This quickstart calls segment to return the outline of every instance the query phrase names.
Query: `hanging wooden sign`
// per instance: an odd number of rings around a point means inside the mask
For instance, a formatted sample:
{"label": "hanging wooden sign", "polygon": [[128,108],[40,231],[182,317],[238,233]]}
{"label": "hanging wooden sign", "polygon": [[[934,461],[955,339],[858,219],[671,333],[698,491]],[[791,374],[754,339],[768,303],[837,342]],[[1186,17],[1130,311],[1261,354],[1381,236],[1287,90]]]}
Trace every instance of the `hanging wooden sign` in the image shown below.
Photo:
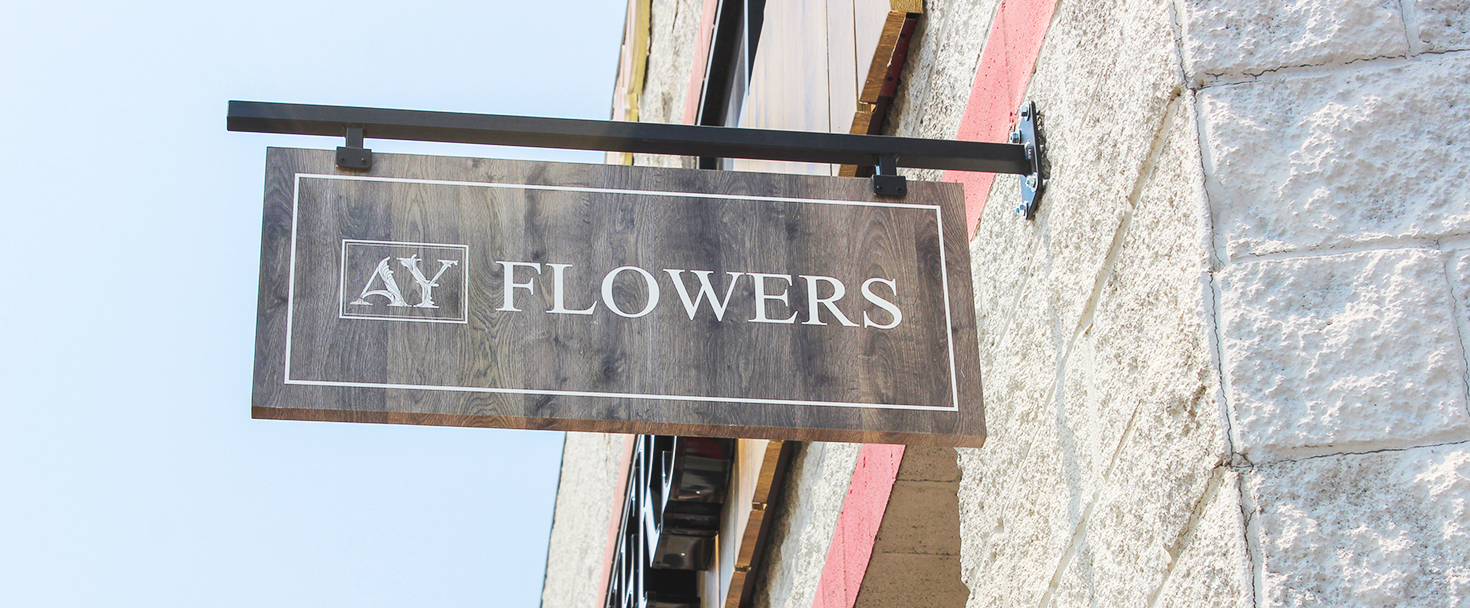
{"label": "hanging wooden sign", "polygon": [[911,181],[906,198],[875,197],[865,179],[377,154],[369,172],[337,169],[331,151],[272,148],[268,153],[253,408],[255,418],[397,423],[710,436],[979,446],[985,439],[975,318],[960,186]]}

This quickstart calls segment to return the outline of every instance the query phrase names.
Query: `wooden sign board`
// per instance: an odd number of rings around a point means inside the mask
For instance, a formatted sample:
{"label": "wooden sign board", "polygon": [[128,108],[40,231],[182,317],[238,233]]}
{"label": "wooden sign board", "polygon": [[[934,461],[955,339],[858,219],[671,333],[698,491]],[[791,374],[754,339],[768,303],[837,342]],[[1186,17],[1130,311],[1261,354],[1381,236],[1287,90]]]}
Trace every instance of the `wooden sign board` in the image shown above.
{"label": "wooden sign board", "polygon": [[422,424],[708,436],[979,446],[985,439],[976,329],[961,188],[956,184],[912,182],[904,199],[875,197],[864,179],[378,154],[368,173],[336,169],[331,151],[271,149],[268,154],[253,406],[255,418]]}

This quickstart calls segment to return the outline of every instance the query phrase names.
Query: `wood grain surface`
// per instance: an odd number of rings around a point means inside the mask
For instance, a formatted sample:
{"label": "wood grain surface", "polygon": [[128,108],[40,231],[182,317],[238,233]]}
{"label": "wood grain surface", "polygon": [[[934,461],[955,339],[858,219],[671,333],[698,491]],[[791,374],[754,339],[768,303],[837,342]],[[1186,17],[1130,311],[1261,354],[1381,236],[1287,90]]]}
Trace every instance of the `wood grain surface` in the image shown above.
{"label": "wood grain surface", "polygon": [[[985,440],[973,301],[960,188],[952,184],[911,182],[907,199],[875,197],[864,179],[378,154],[369,173],[338,170],[329,150],[268,150],[253,407],[256,418],[348,421],[785,439],[978,446]],[[730,297],[721,319],[705,299],[691,317],[673,281],[678,275],[691,299],[701,290],[694,271],[706,271],[718,298]],[[764,275],[764,313],[757,311],[757,274]],[[809,300],[833,298],[838,282],[846,292],[829,307]],[[516,286],[506,306],[507,267]],[[896,321],[883,302],[903,312]]]}

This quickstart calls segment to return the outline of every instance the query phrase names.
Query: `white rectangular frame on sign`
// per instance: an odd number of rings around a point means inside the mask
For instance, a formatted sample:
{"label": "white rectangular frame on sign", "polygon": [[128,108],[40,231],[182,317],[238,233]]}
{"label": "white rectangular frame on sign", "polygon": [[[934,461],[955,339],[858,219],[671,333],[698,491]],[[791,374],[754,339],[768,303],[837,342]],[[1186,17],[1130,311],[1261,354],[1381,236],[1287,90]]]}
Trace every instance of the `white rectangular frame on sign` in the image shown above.
{"label": "white rectangular frame on sign", "polygon": [[[938,205],[739,195],[581,187],[342,175],[296,173],[293,187],[284,366],[284,383],[298,385],[442,391],[605,398],[622,398],[712,403],[747,403],[752,404],[814,406],[959,412],[959,401],[952,319],[942,212]],[[945,338],[948,352],[951,404],[946,406],[765,399],[758,398],[601,392],[535,389],[517,389],[317,380],[296,380],[291,377],[291,359],[296,283],[297,236],[301,183],[303,179],[358,181],[530,190],[577,192],[790,203],[892,208],[907,210],[931,210],[934,214],[940,254],[940,276],[946,322]],[[470,302],[465,302],[466,316]]]}

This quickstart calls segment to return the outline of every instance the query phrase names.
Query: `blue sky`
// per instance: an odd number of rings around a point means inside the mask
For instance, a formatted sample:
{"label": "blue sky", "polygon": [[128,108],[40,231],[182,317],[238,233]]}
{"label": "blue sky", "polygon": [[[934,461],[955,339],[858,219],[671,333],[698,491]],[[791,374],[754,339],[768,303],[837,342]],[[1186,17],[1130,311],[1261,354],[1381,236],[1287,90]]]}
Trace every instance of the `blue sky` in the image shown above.
{"label": "blue sky", "polygon": [[[560,433],[250,420],[249,405],[265,147],[335,147],[336,139],[232,133],[225,131],[226,101],[237,99],[606,119],[625,7],[623,2],[367,2],[332,3],[11,3],[0,23],[0,231],[6,292],[0,298],[0,606],[534,606],[538,602],[562,439]],[[600,162],[601,154],[370,141],[376,151]]]}

